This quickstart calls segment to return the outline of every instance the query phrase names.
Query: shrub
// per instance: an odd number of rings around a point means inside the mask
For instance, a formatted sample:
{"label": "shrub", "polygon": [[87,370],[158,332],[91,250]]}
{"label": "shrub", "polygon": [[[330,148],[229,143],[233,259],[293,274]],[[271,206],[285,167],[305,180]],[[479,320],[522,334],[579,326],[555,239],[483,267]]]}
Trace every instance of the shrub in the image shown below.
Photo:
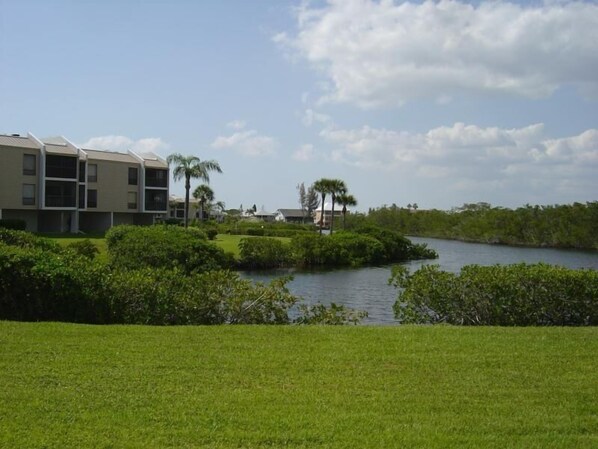
{"label": "shrub", "polygon": [[239,242],[240,254],[240,264],[243,268],[252,269],[277,268],[291,265],[293,260],[289,245],[273,238],[265,237],[255,237],[253,238],[244,238]]}
{"label": "shrub", "polygon": [[106,235],[106,239],[111,265],[116,268],[123,269],[134,269],[143,267],[162,268],[178,268],[187,273],[201,272],[210,270],[226,268],[231,266],[232,256],[225,254],[223,250],[208,242],[206,235],[203,231],[193,228],[186,228],[160,225],[145,227],[123,225],[111,228]]}
{"label": "shrub", "polygon": [[291,246],[297,263],[302,266],[358,266],[366,264],[375,264],[383,261],[384,253],[383,245],[375,239],[368,236],[345,232],[341,232],[328,236],[321,236],[313,234],[298,234],[291,241]]}
{"label": "shrub", "polygon": [[89,259],[94,259],[97,254],[99,254],[99,250],[90,239],[84,239],[86,240],[76,241],[68,244],[67,248],[73,251],[77,254],[85,257]]}
{"label": "shrub", "polygon": [[111,321],[110,310],[102,291],[107,274],[105,266],[94,263],[71,252],[56,252],[35,247],[10,246],[0,242],[0,319],[28,321],[63,321],[87,323],[102,323]]}
{"label": "shrub", "polygon": [[365,226],[356,230],[357,233],[370,236],[381,242],[384,247],[384,258],[387,263],[421,259],[433,259],[438,257],[438,254],[433,250],[427,248],[426,244],[414,244],[400,233],[387,229],[374,226]]}
{"label": "shrub", "polygon": [[13,230],[0,228],[0,242],[9,245],[30,248],[36,248],[54,251],[55,252],[60,252],[61,248],[59,244],[49,239],[37,236],[29,232],[17,230]]}
{"label": "shrub", "polygon": [[543,264],[518,264],[504,266],[498,265],[487,267],[472,265],[464,267],[459,275],[439,270],[437,266],[425,266],[410,275],[404,267],[395,267],[389,282],[402,289],[394,306],[395,317],[405,323],[436,323],[443,322],[462,325],[500,325],[504,326],[551,325],[598,325],[598,272],[594,270],[575,270]]}
{"label": "shrub", "polygon": [[358,324],[364,318],[368,316],[367,312],[355,310],[342,305],[332,304],[327,307],[322,304],[316,304],[310,306],[303,304],[298,307],[300,315],[294,322],[300,324],[336,325],[353,324]]}
{"label": "shrub", "polygon": [[24,231],[26,228],[26,223],[24,220],[18,219],[0,219],[0,228],[16,230],[20,230]]}

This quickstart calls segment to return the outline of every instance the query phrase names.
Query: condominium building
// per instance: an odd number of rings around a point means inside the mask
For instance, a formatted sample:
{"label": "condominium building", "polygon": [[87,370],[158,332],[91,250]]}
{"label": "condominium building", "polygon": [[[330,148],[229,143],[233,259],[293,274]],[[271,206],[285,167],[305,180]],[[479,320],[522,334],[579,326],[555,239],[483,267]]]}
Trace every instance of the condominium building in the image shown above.
{"label": "condominium building", "polygon": [[79,147],[63,137],[39,139],[30,133],[26,136],[14,135],[0,135],[0,219],[21,219],[25,221],[28,230],[40,232],[93,232],[104,231],[117,224],[151,224],[167,215],[168,207],[169,170],[166,161],[153,153],[115,152]]}

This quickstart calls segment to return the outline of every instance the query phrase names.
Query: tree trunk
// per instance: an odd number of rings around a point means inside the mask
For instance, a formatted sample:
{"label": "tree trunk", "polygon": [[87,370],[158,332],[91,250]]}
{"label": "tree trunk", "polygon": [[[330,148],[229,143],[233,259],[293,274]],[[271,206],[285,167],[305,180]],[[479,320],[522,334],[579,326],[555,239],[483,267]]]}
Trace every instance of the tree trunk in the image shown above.
{"label": "tree trunk", "polygon": [[189,205],[190,197],[189,199],[190,187],[190,176],[186,174],[185,191],[185,200],[184,221],[184,227],[187,228],[188,226],[188,219]]}

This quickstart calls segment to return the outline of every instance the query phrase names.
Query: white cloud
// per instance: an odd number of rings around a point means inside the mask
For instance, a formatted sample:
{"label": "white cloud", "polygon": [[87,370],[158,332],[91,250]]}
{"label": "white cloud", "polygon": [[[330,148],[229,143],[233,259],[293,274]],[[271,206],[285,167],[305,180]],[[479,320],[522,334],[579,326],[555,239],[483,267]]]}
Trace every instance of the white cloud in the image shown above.
{"label": "white cloud", "polygon": [[246,126],[246,122],[243,120],[234,120],[228,123],[227,122],[227,127],[237,130],[240,130],[245,128]]}
{"label": "white cloud", "polygon": [[332,122],[331,117],[327,115],[313,110],[308,108],[303,112],[302,122],[304,125],[309,127],[315,123],[322,124],[328,124]]}
{"label": "white cloud", "polygon": [[218,149],[231,149],[243,155],[251,157],[256,157],[267,156],[275,154],[278,146],[277,142],[273,137],[261,135],[255,130],[247,130],[236,132],[229,136],[220,136],[215,139],[211,146]]}
{"label": "white cloud", "polygon": [[311,160],[315,158],[315,150],[313,144],[304,144],[299,148],[292,154],[292,158],[297,161],[306,162]]}
{"label": "white cloud", "polygon": [[104,136],[92,137],[80,147],[101,150],[125,152],[129,150],[132,150],[139,153],[151,152],[163,155],[170,148],[169,144],[165,142],[160,138],[143,138],[138,140],[134,140],[125,136],[107,135],[109,136]]}
{"label": "white cloud", "polygon": [[598,84],[598,4],[590,1],[554,1],[524,5],[502,1],[482,1],[478,4],[455,0],[426,1],[422,3],[360,0],[329,0],[325,6],[319,8],[306,2],[297,11],[297,34],[279,34],[272,40],[306,60],[323,73],[327,88],[322,101],[347,102],[364,107],[395,106],[418,97],[429,97],[443,104],[462,91],[484,91],[506,93],[532,98],[547,97],[562,85],[576,85],[582,94],[596,96]]}
{"label": "white cloud", "polygon": [[411,133],[365,127],[357,129],[342,129],[331,127],[322,130],[320,135],[332,148],[330,155],[332,160],[358,167],[395,173],[399,176],[413,176],[424,178],[442,180],[445,187],[463,191],[473,188],[489,192],[502,186],[529,186],[536,189],[544,188],[554,191],[570,192],[577,188],[578,196],[586,196],[588,189],[598,190],[598,179],[595,175],[598,171],[598,129],[591,129],[575,136],[549,139],[545,137],[543,124],[534,124],[523,128],[505,129],[456,123],[452,125],[435,128],[423,133]]}

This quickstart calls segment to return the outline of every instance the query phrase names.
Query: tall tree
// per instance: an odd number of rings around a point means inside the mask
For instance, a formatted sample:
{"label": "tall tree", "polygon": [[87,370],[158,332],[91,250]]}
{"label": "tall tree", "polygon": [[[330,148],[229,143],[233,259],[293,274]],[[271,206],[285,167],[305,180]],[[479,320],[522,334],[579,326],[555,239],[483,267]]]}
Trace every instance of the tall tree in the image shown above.
{"label": "tall tree", "polygon": [[311,185],[307,190],[306,199],[306,203],[305,207],[307,212],[307,217],[313,218],[313,214],[317,209],[320,203],[319,197],[318,196],[318,192]]}
{"label": "tall tree", "polygon": [[303,218],[303,222],[305,222],[305,219],[307,211],[306,207],[307,199],[307,195],[304,183],[303,182],[296,186],[297,187],[299,199],[299,204],[300,202]]}
{"label": "tall tree", "polygon": [[345,182],[341,180],[337,179],[329,180],[329,192],[331,196],[332,207],[331,210],[330,233],[331,234],[333,233],[334,219],[335,204],[338,196],[347,193],[347,188]]}
{"label": "tall tree", "polygon": [[357,202],[356,198],[352,195],[347,193],[343,193],[338,195],[336,199],[339,205],[343,206],[342,210],[343,220],[343,230],[346,226],[346,220],[347,206],[356,206]]}
{"label": "tall tree", "polygon": [[204,221],[204,214],[205,206],[213,201],[215,197],[213,189],[206,184],[200,184],[193,192],[193,197],[198,200],[200,208],[199,214],[200,216],[200,221]]}
{"label": "tall tree", "polygon": [[321,214],[319,224],[319,232],[321,236],[324,222],[324,212],[325,214],[324,208],[326,196],[330,191],[330,179],[322,178],[313,183],[313,189],[321,195]]}
{"label": "tall tree", "polygon": [[221,174],[222,171],[217,161],[212,160],[202,161],[197,157],[193,156],[184,156],[178,153],[169,155],[166,162],[170,165],[175,165],[172,174],[175,181],[185,178],[185,199],[184,222],[186,228],[188,225],[189,199],[190,191],[190,179],[200,179],[209,184],[209,174],[212,170]]}

